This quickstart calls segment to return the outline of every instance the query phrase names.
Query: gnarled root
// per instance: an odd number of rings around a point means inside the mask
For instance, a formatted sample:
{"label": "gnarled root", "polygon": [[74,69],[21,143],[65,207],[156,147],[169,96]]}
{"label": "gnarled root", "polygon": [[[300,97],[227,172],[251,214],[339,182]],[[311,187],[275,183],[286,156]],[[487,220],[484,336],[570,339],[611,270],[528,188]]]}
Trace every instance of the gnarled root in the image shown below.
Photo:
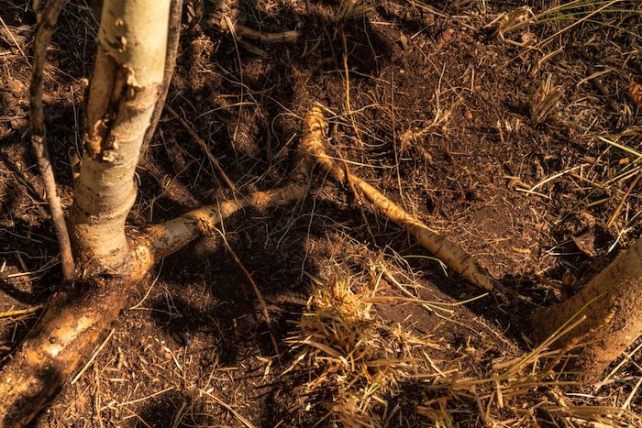
{"label": "gnarled root", "polygon": [[59,390],[80,363],[93,348],[102,333],[114,320],[126,302],[127,298],[138,285],[152,266],[151,254],[145,246],[139,246],[132,256],[132,263],[126,276],[103,278],[95,278],[69,291],[59,293],[51,302],[45,314],[24,341],[20,350],[3,369],[0,384],[0,427],[19,427],[27,425]]}
{"label": "gnarled root", "polygon": [[590,382],[598,380],[608,365],[625,352],[642,334],[642,262],[642,238],[617,256],[613,262],[593,278],[582,290],[559,304],[538,309],[531,315],[531,327],[534,338],[540,342],[574,322],[580,322],[576,327],[552,344],[553,348],[561,349],[580,348],[577,359],[573,362],[574,368],[580,375],[581,381]]}
{"label": "gnarled root", "polygon": [[447,266],[478,287],[494,293],[505,300],[510,292],[489,275],[476,261],[473,257],[457,244],[427,227],[422,221],[407,212],[365,181],[341,168],[326,152],[324,145],[326,141],[325,132],[327,128],[327,122],[320,108],[314,106],[306,117],[306,122],[311,129],[321,130],[322,138],[313,138],[314,134],[309,134],[301,143],[303,149],[316,159],[317,163],[321,166],[336,180],[340,182],[349,181],[353,187],[362,193],[377,209],[382,214],[405,229],[416,238],[423,247],[444,262]]}

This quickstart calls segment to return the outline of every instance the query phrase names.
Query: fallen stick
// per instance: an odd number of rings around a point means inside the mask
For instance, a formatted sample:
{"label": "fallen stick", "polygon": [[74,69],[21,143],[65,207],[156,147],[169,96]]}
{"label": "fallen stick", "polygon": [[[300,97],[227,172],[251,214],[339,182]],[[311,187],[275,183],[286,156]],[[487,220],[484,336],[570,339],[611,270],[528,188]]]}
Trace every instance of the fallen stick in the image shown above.
{"label": "fallen stick", "polygon": [[457,244],[427,227],[422,221],[412,215],[396,204],[368,183],[337,165],[333,158],[327,154],[324,145],[327,140],[325,133],[328,125],[321,109],[317,107],[313,107],[306,117],[306,122],[314,125],[308,125],[322,131],[323,138],[307,138],[302,141],[302,148],[315,158],[318,164],[329,173],[332,178],[340,182],[349,182],[365,196],[377,209],[382,214],[405,229],[417,239],[422,246],[442,261],[451,269],[478,287],[494,293],[505,300],[511,292],[496,281],[481,267],[473,257]]}
{"label": "fallen stick", "polygon": [[45,189],[46,197],[50,211],[54,228],[60,249],[62,273],[65,282],[72,282],[74,277],[74,262],[71,244],[60,199],[57,193],[57,186],[46,143],[46,132],[44,120],[44,110],[42,102],[43,80],[43,72],[46,60],[46,51],[60,14],[67,0],[53,0],[48,2],[41,16],[39,28],[34,45],[34,60],[30,91],[31,114],[30,118],[31,126],[31,141]]}
{"label": "fallen stick", "polygon": [[255,41],[263,43],[276,43],[293,42],[299,39],[300,35],[299,31],[294,30],[275,33],[261,32],[236,23],[234,24],[236,35],[241,38],[249,39]]}
{"label": "fallen stick", "polygon": [[261,32],[232,21],[229,17],[224,18],[219,22],[222,28],[226,29],[239,38],[252,40],[258,42],[270,44],[271,43],[279,43],[292,42],[296,41],[300,38],[301,34],[299,31],[295,30],[271,33],[269,32]]}

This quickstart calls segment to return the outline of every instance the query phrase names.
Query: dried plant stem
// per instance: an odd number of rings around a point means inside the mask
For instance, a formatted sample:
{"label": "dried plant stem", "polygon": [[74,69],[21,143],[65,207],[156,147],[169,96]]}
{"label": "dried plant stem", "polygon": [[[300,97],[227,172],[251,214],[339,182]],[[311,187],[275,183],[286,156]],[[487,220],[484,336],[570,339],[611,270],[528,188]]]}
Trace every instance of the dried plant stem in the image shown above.
{"label": "dried plant stem", "polygon": [[221,25],[229,31],[235,34],[237,37],[251,40],[263,43],[280,43],[297,41],[301,36],[300,32],[296,30],[272,33],[258,31],[238,23],[233,22],[231,19],[221,19]]}
{"label": "dried plant stem", "polygon": [[43,82],[43,72],[46,60],[46,51],[60,14],[67,0],[51,0],[47,5],[41,16],[41,20],[34,46],[34,59],[30,91],[31,113],[31,141],[38,165],[44,184],[46,196],[60,249],[62,271],[65,282],[73,282],[74,274],[74,262],[71,244],[60,199],[57,193],[57,186],[46,143],[46,133],[44,119],[44,111],[42,102]]}
{"label": "dried plant stem", "polygon": [[273,325],[266,302],[258,286],[254,280],[251,273],[247,269],[234,249],[229,244],[223,233],[218,230],[219,233],[227,250],[232,257],[234,261],[242,272],[246,279],[250,284],[260,305],[263,318],[266,323],[274,351],[278,361],[280,361],[280,351],[275,337],[272,331]]}
{"label": "dried plant stem", "polygon": [[[462,247],[427,227],[424,223],[393,202],[368,183],[337,165],[332,157],[327,154],[324,147],[325,131],[322,138],[314,139],[304,139],[304,147],[333,178],[340,182],[348,181],[366,197],[382,214],[414,235],[423,247],[443,261],[446,265],[472,283],[482,289],[493,292],[501,297],[506,298],[510,292],[493,279]],[[309,123],[314,123],[317,128],[323,130],[327,129],[327,122],[320,108],[314,107],[305,119]]]}
{"label": "dried plant stem", "polygon": [[42,309],[44,305],[38,305],[36,306],[24,309],[17,310],[13,310],[2,312],[0,312],[0,319],[13,317],[15,316],[28,315],[38,311]]}
{"label": "dried plant stem", "polygon": [[611,227],[617,220],[621,212],[621,211],[625,204],[628,197],[633,190],[637,185],[639,181],[642,176],[642,169],[640,169],[631,183],[629,187],[625,193],[621,201],[607,222],[606,225],[607,228]]}

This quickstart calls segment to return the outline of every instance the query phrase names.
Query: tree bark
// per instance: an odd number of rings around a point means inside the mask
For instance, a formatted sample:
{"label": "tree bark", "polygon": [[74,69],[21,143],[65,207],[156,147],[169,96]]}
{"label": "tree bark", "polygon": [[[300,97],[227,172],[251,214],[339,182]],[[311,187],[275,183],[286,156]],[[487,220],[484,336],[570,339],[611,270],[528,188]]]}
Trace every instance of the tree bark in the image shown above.
{"label": "tree bark", "polygon": [[560,327],[579,316],[585,316],[585,320],[553,344],[558,348],[582,346],[575,365],[582,374],[582,379],[588,383],[597,380],[609,364],[619,356],[642,335],[642,238],[630,248],[617,256],[611,264],[594,278],[578,293],[562,303],[536,311],[532,317],[532,329],[535,337],[540,341],[555,333]]}
{"label": "tree bark", "polygon": [[151,124],[155,107],[163,92],[163,87],[168,35],[170,0],[105,0],[103,7],[94,75],[91,82],[87,107],[87,132],[85,138],[85,149],[75,190],[71,216],[73,242],[77,246],[81,265],[85,266],[85,276],[102,272],[121,272],[129,251],[125,230],[126,218],[137,196],[134,175],[144,138]]}
{"label": "tree bark", "polygon": [[171,0],[170,19],[169,24],[166,56],[165,61],[164,79],[163,80],[162,91],[158,99],[153,112],[150,125],[146,131],[141,150],[142,154],[145,153],[152,139],[164,108],[174,70],[176,65],[176,61],[180,39],[180,28],[181,24],[183,0]]}

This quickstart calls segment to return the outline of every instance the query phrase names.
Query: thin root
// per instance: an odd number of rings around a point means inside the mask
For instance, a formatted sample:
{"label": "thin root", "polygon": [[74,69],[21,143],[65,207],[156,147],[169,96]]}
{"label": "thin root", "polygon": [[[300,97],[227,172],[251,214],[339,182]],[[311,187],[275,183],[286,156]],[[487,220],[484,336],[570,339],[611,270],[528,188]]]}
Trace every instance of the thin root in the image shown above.
{"label": "thin root", "polygon": [[303,148],[338,182],[351,182],[354,188],[359,190],[368,200],[376,206],[377,210],[415,236],[422,246],[440,259],[450,268],[478,287],[496,294],[505,299],[510,292],[502,286],[485,271],[472,256],[457,244],[427,227],[422,221],[412,215],[396,204],[368,183],[337,165],[334,160],[325,151],[327,123],[320,107],[313,107],[305,119],[308,127],[317,131],[308,135],[302,142]]}

